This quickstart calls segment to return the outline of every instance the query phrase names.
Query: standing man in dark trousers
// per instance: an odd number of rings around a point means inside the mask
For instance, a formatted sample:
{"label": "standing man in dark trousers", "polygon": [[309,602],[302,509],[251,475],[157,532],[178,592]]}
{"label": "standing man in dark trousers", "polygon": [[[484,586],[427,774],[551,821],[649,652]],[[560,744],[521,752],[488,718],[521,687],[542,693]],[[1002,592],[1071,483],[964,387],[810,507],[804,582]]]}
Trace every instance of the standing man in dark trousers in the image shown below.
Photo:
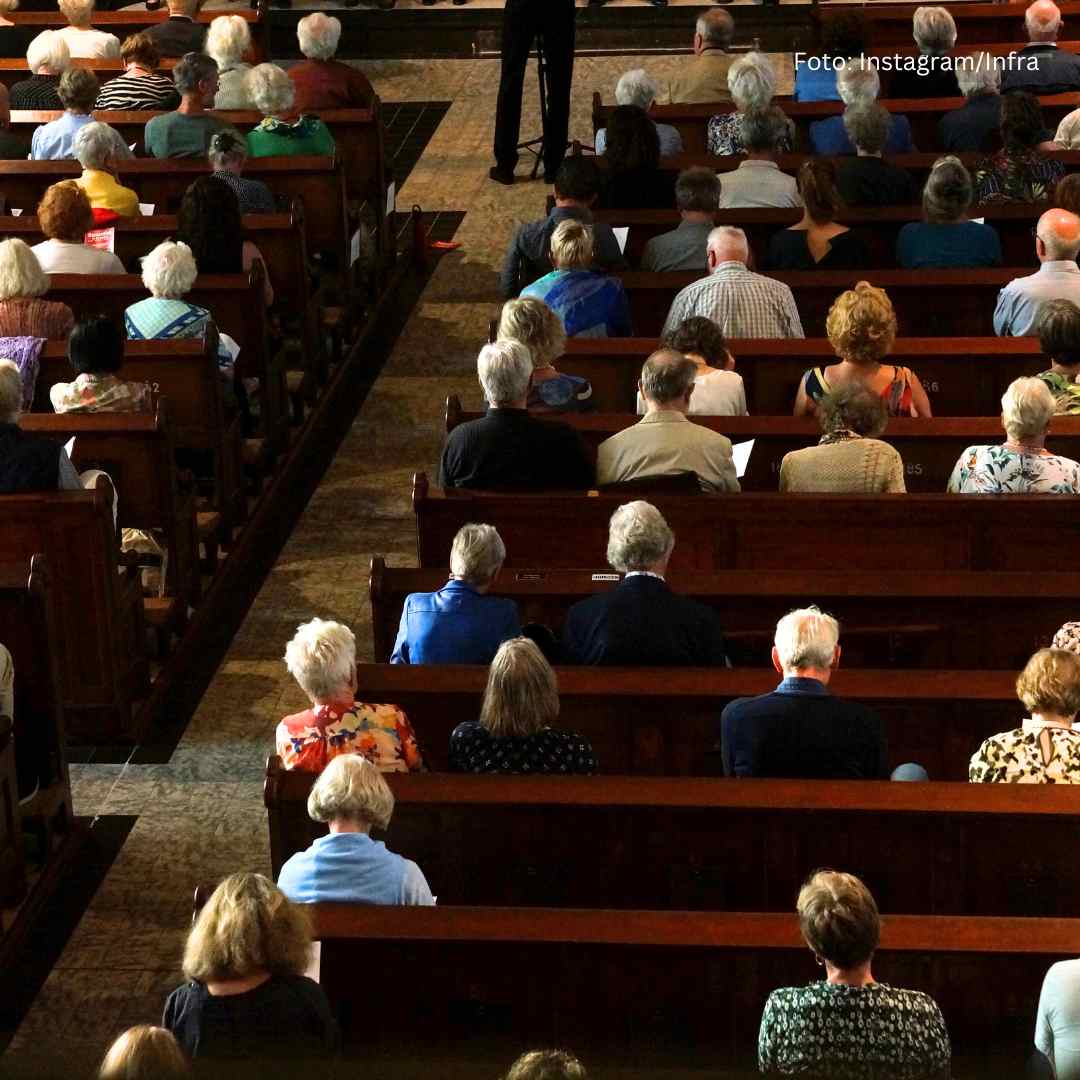
{"label": "standing man in dark trousers", "polygon": [[517,161],[524,77],[531,48],[538,37],[542,40],[547,74],[547,113],[544,131],[543,163],[546,182],[551,183],[564,158],[568,139],[570,99],[574,57],[576,8],[574,0],[505,0],[501,55],[501,74],[498,98],[494,147],[496,163],[489,171],[490,178],[504,184],[512,184]]}

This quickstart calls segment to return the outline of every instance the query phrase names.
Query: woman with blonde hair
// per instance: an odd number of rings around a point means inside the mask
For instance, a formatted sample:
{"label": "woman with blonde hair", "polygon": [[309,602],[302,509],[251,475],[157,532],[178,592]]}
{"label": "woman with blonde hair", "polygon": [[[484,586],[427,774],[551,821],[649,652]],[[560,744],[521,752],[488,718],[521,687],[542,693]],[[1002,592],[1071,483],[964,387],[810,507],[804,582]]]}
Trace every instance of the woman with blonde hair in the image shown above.
{"label": "woman with blonde hair", "polygon": [[371,829],[388,830],[394,807],[394,796],[379,770],[358,753],[334,757],[312,786],[307,803],[308,815],[313,821],[328,824],[328,834],[317,838],[309,848],[290,857],[279,872],[279,888],[296,903],[336,902],[381,905],[429,906],[435,904],[428,884],[417,864],[389,851],[383,842],[371,839]]}
{"label": "woman with blonde hair", "polygon": [[0,336],[10,337],[67,338],[74,325],[74,313],[66,304],[42,299],[51,286],[49,276],[44,272],[30,247],[22,239],[14,238],[0,242]]}
{"label": "woman with blonde hair", "polygon": [[1080,733],[1072,726],[1080,707],[1080,656],[1064,648],[1040,649],[1031,657],[1016,681],[1017,696],[1029,714],[1016,729],[996,734],[986,739],[972,757],[969,766],[970,782],[1038,783],[1071,784],[1080,782]]}
{"label": "woman with blonde hair", "polygon": [[449,755],[451,771],[479,773],[524,774],[591,774],[597,772],[597,764],[590,742],[578,734],[559,731],[549,726],[559,715],[558,687],[555,673],[535,643],[522,636],[503,643],[491,664],[479,721],[465,721],[451,733]]}
{"label": "woman with blonde hair", "polygon": [[204,50],[218,65],[218,89],[214,99],[214,109],[248,110],[254,108],[254,103],[246,87],[246,77],[253,67],[243,59],[251,51],[251,37],[248,23],[238,15],[216,16],[211,22],[206,35]]}
{"label": "woman with blonde hair", "polygon": [[165,1028],[145,1025],[129,1028],[115,1040],[107,1052],[99,1068],[97,1080],[182,1080],[192,1075],[191,1066],[172,1033]]}
{"label": "woman with blonde hair", "polygon": [[890,300],[885,292],[862,280],[854,288],[841,294],[831,307],[826,323],[827,335],[840,363],[812,369],[805,373],[800,384],[794,409],[794,416],[815,415],[820,399],[846,382],[859,381],[881,397],[890,416],[931,417],[931,409],[928,397],[918,377],[907,367],[888,365],[881,362],[892,349],[897,333],[897,320]]}
{"label": "woman with blonde hair", "polygon": [[582,377],[561,373],[555,368],[555,360],[564,353],[567,336],[561,319],[545,302],[537,298],[527,296],[504,303],[496,337],[501,340],[515,340],[527,347],[532,358],[533,372],[526,406],[534,411],[557,413],[592,409],[592,386]]}
{"label": "woman with blonde hair", "polygon": [[181,1048],[193,1059],[258,1061],[330,1057],[338,1047],[338,1030],[322,987],[304,974],[309,964],[311,929],[305,909],[290,902],[278,887],[263,875],[247,872],[230,875],[216,888],[196,919],[184,949],[183,972],[189,981],[172,992],[165,1003],[162,1026],[172,1032]]}

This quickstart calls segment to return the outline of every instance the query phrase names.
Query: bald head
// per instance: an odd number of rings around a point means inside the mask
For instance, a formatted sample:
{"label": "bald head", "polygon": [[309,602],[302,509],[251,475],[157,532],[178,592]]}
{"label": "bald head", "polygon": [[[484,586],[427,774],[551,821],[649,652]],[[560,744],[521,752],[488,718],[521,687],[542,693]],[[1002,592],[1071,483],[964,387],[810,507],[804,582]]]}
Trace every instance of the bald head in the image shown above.
{"label": "bald head", "polygon": [[1047,42],[1056,40],[1061,26],[1061,12],[1053,0],[1035,0],[1027,9],[1025,15],[1025,23],[1030,42]]}
{"label": "bald head", "polygon": [[1047,211],[1040,217],[1037,227],[1037,253],[1041,261],[1074,260],[1080,248],[1080,217],[1068,211],[1056,208]]}
{"label": "bald head", "polygon": [[710,232],[707,244],[708,262],[710,271],[721,263],[730,261],[746,263],[749,255],[748,241],[742,229],[721,225]]}
{"label": "bald head", "polygon": [[728,12],[720,9],[711,9],[700,16],[696,22],[695,51],[699,53],[705,49],[725,49],[731,44],[734,33],[734,20]]}
{"label": "bald head", "polygon": [[671,349],[660,349],[650,355],[643,366],[639,386],[650,412],[664,409],[686,412],[698,366],[683,354]]}

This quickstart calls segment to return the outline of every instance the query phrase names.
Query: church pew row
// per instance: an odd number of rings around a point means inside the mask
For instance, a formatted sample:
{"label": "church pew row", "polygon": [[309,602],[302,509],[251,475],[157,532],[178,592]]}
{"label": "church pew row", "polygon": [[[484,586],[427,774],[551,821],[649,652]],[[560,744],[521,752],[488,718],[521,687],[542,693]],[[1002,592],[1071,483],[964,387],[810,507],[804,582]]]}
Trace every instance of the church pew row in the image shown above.
{"label": "church pew row", "polygon": [[[278,453],[286,446],[289,420],[287,411],[283,351],[271,356],[267,315],[263,294],[263,266],[256,262],[248,274],[224,275],[200,275],[184,299],[210,311],[219,331],[230,335],[242,347],[236,362],[236,372],[242,378],[257,378],[259,382],[260,419],[269,453]],[[126,308],[149,296],[140,276],[127,274],[107,275],[56,274],[51,276],[51,288],[46,298],[68,304],[78,318],[101,313],[122,323]]]}
{"label": "church pew row", "polygon": [[[934,416],[995,416],[1000,414],[1000,398],[1011,381],[1020,376],[1037,374],[1048,367],[1036,338],[898,338],[886,362],[912,367],[929,395]],[[791,413],[802,374],[808,369],[836,362],[835,353],[825,338],[789,340],[744,339],[727,342],[743,379],[750,415],[777,416]],[[634,412],[641,365],[659,343],[655,338],[609,339],[571,338],[557,364],[560,371],[589,379],[595,409],[600,412]]]}
{"label": "church pew row", "polygon": [[[853,230],[866,247],[869,267],[885,269],[899,266],[897,259],[897,237],[905,224],[922,221],[921,206],[844,209],[836,220]],[[1027,267],[1032,273],[1037,267],[1032,228],[1044,207],[1032,204],[1012,204],[983,208],[978,211],[997,232],[1001,242],[1004,266]],[[770,241],[774,235],[801,220],[802,209],[737,209],[717,211],[715,225],[741,227],[746,233],[755,265],[765,267]],[[647,241],[675,229],[680,221],[679,212],[670,210],[602,210],[593,212],[595,221],[629,229],[625,251],[631,265],[638,266]]]}
{"label": "church pew row", "polygon": [[[735,665],[767,667],[776,622],[787,612],[812,601],[841,621],[845,667],[895,666],[909,668],[1020,670],[1034,651],[1049,644],[1058,627],[1076,617],[1080,575],[1072,573],[1017,572],[992,574],[965,572],[908,572],[898,568],[886,576],[874,571],[791,570],[775,570],[765,576],[753,571],[731,571],[721,574],[673,574],[667,577],[674,591],[716,609]],[[523,623],[539,623],[559,632],[569,607],[590,595],[613,590],[622,576],[609,570],[507,569],[496,579],[489,594],[515,600]],[[369,583],[374,661],[389,663],[406,595],[416,592],[431,592],[445,585],[449,572],[440,567],[422,569],[387,567],[382,556],[372,557]],[[604,552],[595,552],[599,566]]]}
{"label": "church pew row", "polygon": [[[794,294],[805,336],[825,337],[825,319],[836,297],[862,279],[886,290],[893,304],[902,336],[917,331],[924,336],[989,336],[994,333],[993,315],[998,293],[1011,279],[1033,272],[1029,266],[988,269],[940,270],[924,271],[867,269],[859,271],[802,271],[769,273],[770,277],[788,284]],[[706,275],[694,272],[652,273],[630,271],[619,275],[627,291],[634,333],[642,337],[660,334],[673,300],[680,290]]]}
{"label": "church pew row", "polygon": [[[707,123],[712,116],[731,112],[736,109],[731,101],[699,104],[655,105],[649,113],[656,122],[668,124],[676,128],[682,137],[684,152],[690,155],[707,153]],[[913,145],[922,151],[938,149],[938,124],[944,114],[962,106],[964,98],[880,99],[891,114],[906,116],[910,122]],[[811,124],[828,117],[842,115],[845,106],[839,101],[805,102],[777,99],[776,103],[794,123],[796,131],[796,149],[808,152],[811,148],[809,129]],[[1080,105],[1080,94],[1074,93],[1039,96],[1046,124],[1054,131],[1063,117]],[[606,126],[607,116],[612,106],[604,104],[599,93],[594,91],[592,115],[594,132]]]}
{"label": "church pew row", "polygon": [[[1061,866],[1060,854],[1080,841],[1080,812],[1070,792],[1012,785],[894,784],[884,781],[759,780],[613,776],[573,777],[388,774],[396,805],[385,843],[421,867],[440,905],[788,912],[803,880],[819,866],[840,867],[865,879],[882,910],[913,914],[1077,916],[1080,871]],[[268,758],[264,788],[274,878],[286,860],[328,831],[307,816],[306,803],[315,775],[284,770],[277,755]]]}
{"label": "church pew row", "polygon": [[[126,342],[123,364],[117,377],[148,384],[154,394],[167,399],[174,443],[178,451],[213,454],[214,489],[210,507],[221,516],[221,540],[226,541],[247,516],[247,501],[242,479],[242,445],[239,415],[226,415],[217,356],[217,332],[213,328],[204,339]],[[40,356],[33,410],[43,413],[51,412],[50,391],[55,384],[70,382],[74,376],[67,358],[67,342],[48,341]]]}
{"label": "church pew row", "polygon": [[[969,446],[1003,442],[1005,438],[1000,419],[970,417],[921,419],[891,418],[882,439],[896,448],[904,462],[906,488],[911,492],[944,492],[957,461]],[[822,432],[816,418],[784,416],[693,416],[690,421],[727,436],[733,443],[755,441],[744,476],[740,480],[742,491],[777,491],[783,457],[789,452],[816,445]],[[633,413],[568,414],[560,419],[580,433],[594,461],[601,442],[638,422],[639,418]],[[1080,456],[1080,417],[1058,416],[1052,420],[1048,449],[1076,461]],[[463,411],[455,394],[447,400],[446,431],[483,415]]]}
{"label": "church pew row", "polygon": [[[344,170],[340,158],[307,156],[248,159],[244,171],[245,177],[263,181],[274,195],[288,204],[298,199],[304,207],[304,226],[309,252],[332,252],[342,265],[348,265],[348,222]],[[191,159],[136,159],[119,163],[120,181],[137,192],[141,202],[154,205],[157,213],[176,213],[184,193],[194,180],[211,172],[206,161]],[[0,187],[8,214],[13,208],[32,215],[49,185],[81,176],[81,167],[74,161],[0,161]]]}
{"label": "church pew row", "polygon": [[44,554],[55,589],[56,658],[65,729],[71,735],[98,742],[139,741],[134,704],[149,691],[149,670],[144,648],[144,616],[140,580],[132,567],[117,573],[119,542],[113,527],[110,486],[91,491],[0,496],[0,514],[5,524],[0,536],[0,564],[27,562],[37,554]]}
{"label": "church pew row", "polygon": [[[101,84],[124,73],[125,69],[121,60],[117,59],[71,57],[69,67],[90,70]],[[25,56],[16,57],[0,57],[0,83],[9,89],[17,82],[27,79],[29,75]],[[158,70],[169,74],[177,62],[177,58],[163,58],[159,61]]]}
{"label": "church pew row", "polygon": [[[724,570],[781,570],[802,565],[826,565],[891,573],[902,567],[909,571],[1030,571],[1033,551],[1069,551],[1080,541],[1080,522],[1066,497],[1054,495],[967,496],[940,494],[870,495],[809,495],[750,492],[715,496],[658,494],[651,497],[678,538],[671,564],[672,572],[720,572]],[[591,494],[583,492],[519,494],[443,490],[429,486],[425,473],[416,473],[413,485],[413,508],[416,520],[418,565],[444,569],[455,533],[469,521],[496,525],[507,548],[507,567],[579,568],[594,565],[606,550],[610,515],[631,496],[623,494]]]}
{"label": "church pew row", "polygon": [[[72,460],[79,472],[97,468],[107,472],[117,492],[117,527],[157,532],[167,556],[163,596],[144,600],[146,622],[164,636],[184,628],[189,610],[201,597],[201,580],[198,553],[199,537],[193,493],[181,490],[167,402],[159,398],[152,413],[28,414],[21,418],[20,428],[35,436],[43,436],[61,444],[75,438]],[[216,537],[220,527],[215,514],[210,516],[205,530]]]}
{"label": "church pew row", "polygon": [[[717,745],[720,712],[729,700],[773,691],[779,676],[766,668],[716,669],[581,668],[557,666],[561,708],[558,727],[580,733],[592,742],[602,774],[717,775],[723,770]],[[1016,698],[1013,671],[928,671],[840,668],[830,684],[838,695],[870,705],[881,715],[887,735],[890,767],[911,761],[920,762],[935,780],[966,780],[970,757],[987,736],[1016,727],[1023,715]],[[447,770],[449,737],[456,724],[478,718],[487,677],[487,666],[361,665],[359,669],[359,700],[400,705],[412,723],[429,768]]]}
{"label": "church pew row", "polygon": [[[386,908],[358,905],[316,905],[312,910],[316,938],[322,942],[319,980],[343,1021],[346,1047],[367,1054],[375,1047],[417,1056],[416,1031],[422,1029],[442,1061],[448,1049],[475,1053],[479,1036],[505,1039],[499,1051],[507,1061],[523,1045],[570,1045],[588,1061],[610,1054],[639,1068],[653,1064],[670,1067],[673,1060],[756,1076],[755,1054],[762,1009],[769,992],[778,987],[805,984],[821,977],[792,914],[627,911],[529,908]],[[1033,1017],[1043,977],[1050,964],[1080,951],[1080,920],[905,915],[887,912],[873,971],[877,980],[930,993],[942,1008],[953,1046],[955,1077],[1013,1076],[1030,1052]],[[370,1016],[370,990],[356,972],[378,970],[381,993],[397,1004],[373,1026]]]}

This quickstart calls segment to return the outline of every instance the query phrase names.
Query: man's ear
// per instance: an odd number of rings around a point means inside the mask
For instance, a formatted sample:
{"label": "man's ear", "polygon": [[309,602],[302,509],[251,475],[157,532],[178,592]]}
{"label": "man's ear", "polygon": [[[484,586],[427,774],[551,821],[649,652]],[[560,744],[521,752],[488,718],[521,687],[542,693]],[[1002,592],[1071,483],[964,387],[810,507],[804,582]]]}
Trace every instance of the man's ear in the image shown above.
{"label": "man's ear", "polygon": [[840,665],[841,651],[841,646],[838,644],[835,649],[833,658],[830,666],[832,670],[838,669]]}
{"label": "man's ear", "polygon": [[783,668],[779,656],[778,651],[774,644],[771,650],[771,657],[773,666],[777,673],[783,675]]}

